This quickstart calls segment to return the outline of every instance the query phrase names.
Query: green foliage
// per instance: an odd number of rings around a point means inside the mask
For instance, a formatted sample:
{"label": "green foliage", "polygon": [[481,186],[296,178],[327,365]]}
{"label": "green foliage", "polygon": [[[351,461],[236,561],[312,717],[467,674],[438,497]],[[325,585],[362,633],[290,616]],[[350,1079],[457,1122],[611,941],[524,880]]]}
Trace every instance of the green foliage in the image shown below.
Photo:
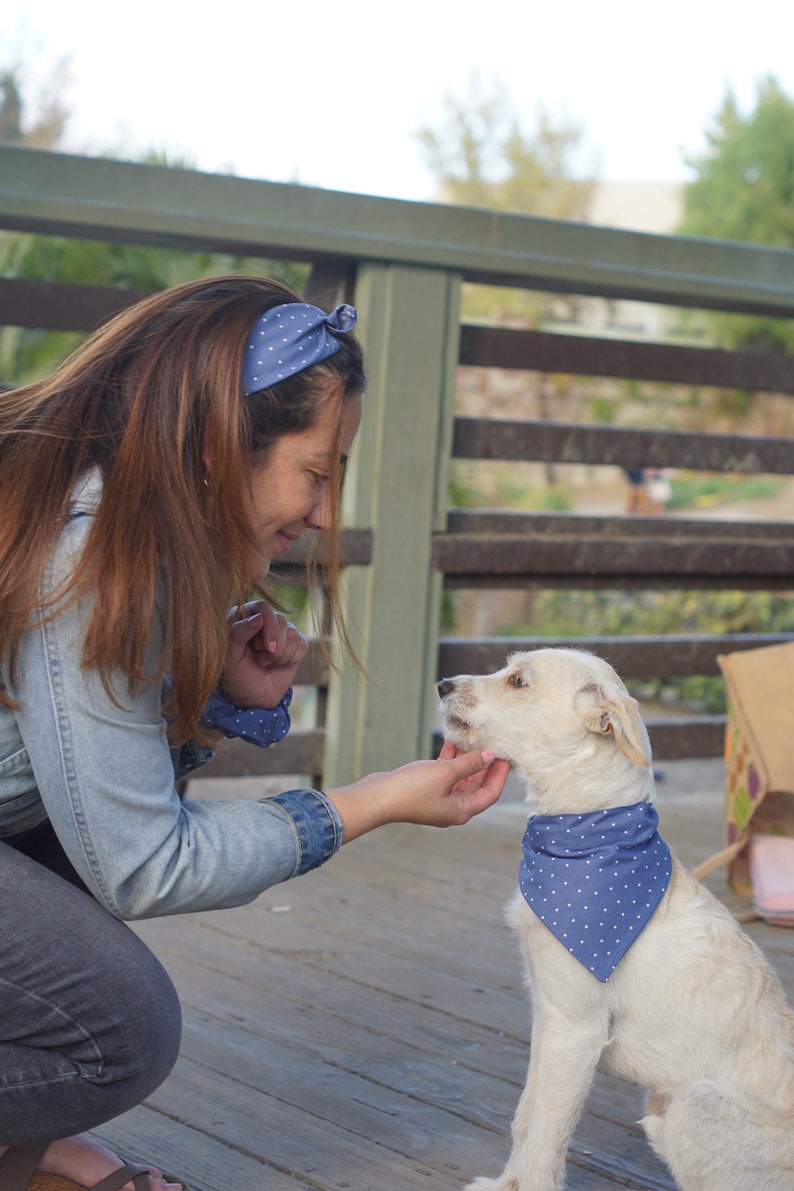
{"label": "green foliage", "polygon": [[588,411],[590,417],[595,424],[606,425],[611,425],[615,424],[617,414],[616,401],[611,397],[597,395],[590,400]]}
{"label": "green foliage", "polygon": [[585,590],[541,591],[534,605],[531,632],[539,635],[688,634],[794,632],[794,595],[768,591],[620,591]]}
{"label": "green foliage", "polygon": [[465,462],[452,459],[450,465],[447,498],[448,508],[475,508],[483,505],[485,501],[483,494],[472,477],[471,469]]}
{"label": "green foliage", "polygon": [[523,482],[515,476],[513,468],[509,464],[492,466],[491,484],[494,498],[490,503],[496,507],[516,510],[533,511],[569,511],[572,506],[572,496],[565,486],[552,482],[538,485]]}
{"label": "green foliage", "polygon": [[561,484],[551,484],[541,489],[534,491],[532,498],[533,504],[524,506],[539,511],[567,512],[573,508],[573,500],[569,489]]}
{"label": "green foliage", "polygon": [[[794,403],[777,394],[734,389],[595,377],[578,377],[563,381],[552,375],[545,379],[547,393],[545,407],[522,395],[511,408],[504,400],[500,408],[509,416],[540,416],[573,424],[586,423],[658,430],[673,430],[687,432],[754,434],[785,437],[794,434]],[[466,412],[486,416],[492,397],[483,383],[475,392],[479,405],[471,397]]]}
{"label": "green foliage", "polygon": [[523,482],[516,474],[516,466],[502,462],[472,462],[453,459],[450,464],[450,474],[447,496],[448,507],[456,509],[490,507],[517,509],[528,511],[568,511],[574,506],[570,489],[562,484],[552,482],[541,484]]}
{"label": "green foliage", "polygon": [[[678,229],[680,233],[794,248],[794,103],[771,75],[758,86],[756,106],[748,115],[740,112],[734,94],[729,90],[707,136],[707,148],[702,155],[688,160],[698,176],[684,191],[684,215]],[[761,350],[791,350],[794,345],[794,329],[790,322],[742,315],[713,315],[712,322],[718,341],[728,348],[746,347]]]}
{"label": "green foliage", "polygon": [[785,478],[772,476],[747,476],[723,474],[703,474],[680,471],[669,477],[672,494],[667,506],[672,509],[698,508],[702,509],[736,501],[747,501],[774,498],[784,490],[787,482]]}
{"label": "green foliage", "polygon": [[698,177],[685,191],[685,210],[681,230],[687,233],[789,247],[794,246],[794,103],[771,76],[758,86],[756,109],[748,115],[742,115],[732,92],[728,91],[712,128],[707,134],[708,147],[702,156],[690,159],[688,164],[696,169]]}

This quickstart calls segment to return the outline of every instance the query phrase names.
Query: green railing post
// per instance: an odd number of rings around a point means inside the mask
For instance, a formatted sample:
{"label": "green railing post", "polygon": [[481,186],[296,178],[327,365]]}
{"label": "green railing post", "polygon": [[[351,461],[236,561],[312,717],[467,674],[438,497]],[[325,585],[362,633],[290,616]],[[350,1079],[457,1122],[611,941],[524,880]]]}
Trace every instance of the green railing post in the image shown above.
{"label": "green railing post", "polygon": [[458,353],[460,278],[446,271],[403,266],[363,265],[359,270],[356,292],[360,336],[365,348],[368,382],[362,426],[352,455],[345,496],[345,523],[374,530],[373,563],[368,568],[349,568],[344,577],[347,610],[353,641],[372,681],[360,680],[349,667],[332,676],[329,689],[324,780],[327,786],[342,785],[368,772],[390,768],[429,754],[435,698],[434,684],[441,582],[431,569],[432,533],[443,526],[454,404],[454,379]]}

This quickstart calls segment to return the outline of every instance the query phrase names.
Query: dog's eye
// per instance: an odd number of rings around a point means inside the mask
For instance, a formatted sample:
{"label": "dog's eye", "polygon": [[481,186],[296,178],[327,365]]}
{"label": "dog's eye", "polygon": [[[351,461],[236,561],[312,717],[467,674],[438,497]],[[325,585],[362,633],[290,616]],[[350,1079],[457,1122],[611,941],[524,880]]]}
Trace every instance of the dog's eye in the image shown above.
{"label": "dog's eye", "polygon": [[509,685],[515,688],[521,688],[526,685],[520,672],[514,672],[508,677],[507,681]]}

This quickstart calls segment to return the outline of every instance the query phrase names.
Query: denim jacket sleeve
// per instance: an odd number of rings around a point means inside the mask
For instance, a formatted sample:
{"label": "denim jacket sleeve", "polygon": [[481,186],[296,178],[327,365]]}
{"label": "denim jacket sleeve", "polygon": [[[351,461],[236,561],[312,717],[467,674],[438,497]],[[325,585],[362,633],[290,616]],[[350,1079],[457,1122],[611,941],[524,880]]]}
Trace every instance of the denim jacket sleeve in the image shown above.
{"label": "denim jacket sleeve", "polygon": [[[157,683],[131,697],[123,676],[116,676],[109,695],[97,671],[83,669],[79,661],[90,607],[85,601],[73,605],[49,622],[24,634],[12,694],[20,703],[15,715],[44,807],[71,862],[95,897],[115,916],[127,919],[234,906],[251,900],[269,886],[307,871],[328,859],[342,844],[342,825],[336,809],[320,790],[295,790],[264,800],[181,800],[174,788],[174,773]],[[78,561],[91,518],[79,515],[67,524],[50,565],[49,583],[56,586]]]}

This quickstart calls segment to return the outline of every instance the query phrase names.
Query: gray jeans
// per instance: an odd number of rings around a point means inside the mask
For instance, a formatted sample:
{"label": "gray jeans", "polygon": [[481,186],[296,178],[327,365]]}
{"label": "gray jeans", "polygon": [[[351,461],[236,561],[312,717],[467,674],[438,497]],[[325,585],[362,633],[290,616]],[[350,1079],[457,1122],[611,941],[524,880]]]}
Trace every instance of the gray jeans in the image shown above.
{"label": "gray jeans", "polygon": [[64,868],[52,862],[53,848],[44,835],[41,852],[43,864],[0,842],[0,1146],[58,1139],[96,1127],[142,1102],[167,1076],[177,1058],[181,1032],[181,1016],[176,991],[161,964],[135,934],[71,881],[45,867]]}

